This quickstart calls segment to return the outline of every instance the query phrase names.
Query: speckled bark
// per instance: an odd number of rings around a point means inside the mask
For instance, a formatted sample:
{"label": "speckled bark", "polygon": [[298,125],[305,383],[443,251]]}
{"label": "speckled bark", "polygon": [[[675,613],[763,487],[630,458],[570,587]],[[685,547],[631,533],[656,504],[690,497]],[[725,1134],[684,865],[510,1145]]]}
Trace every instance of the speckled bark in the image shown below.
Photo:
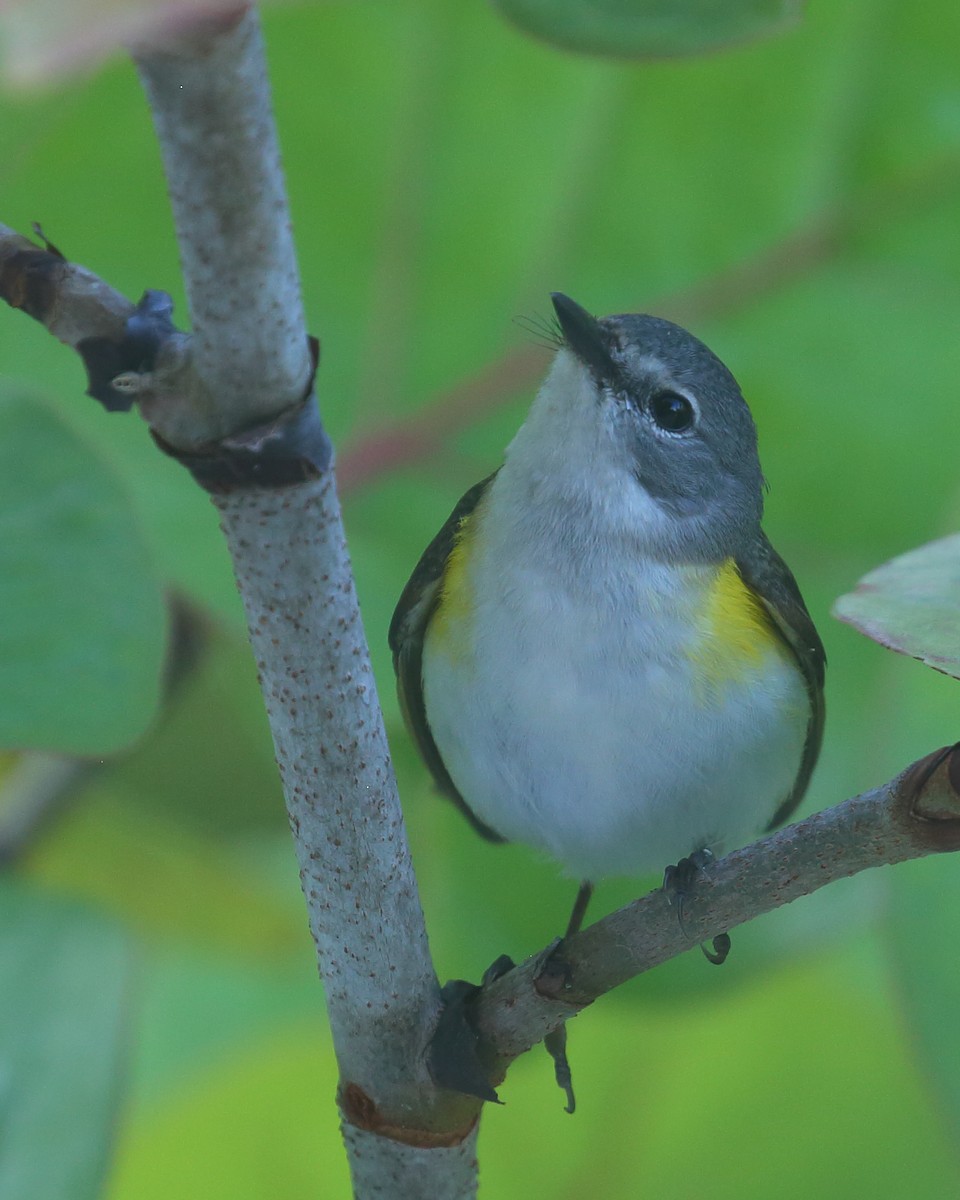
{"label": "speckled bark", "polygon": [[297,849],[301,878],[318,955],[344,1088],[359,1088],[376,1110],[365,1115],[366,1122],[428,1121],[435,1094],[421,1056],[440,1003],[372,674],[331,474],[321,480],[278,491],[246,491],[217,499],[247,617]]}
{"label": "speckled bark", "polygon": [[478,1165],[476,1155],[476,1128],[463,1141],[452,1147],[427,1150],[408,1146],[392,1149],[386,1140],[369,1132],[346,1126],[344,1132],[344,1139],[348,1149],[355,1192],[359,1196],[392,1200],[402,1197],[406,1200],[469,1200],[477,1194]]}
{"label": "speckled bark", "polygon": [[[479,1104],[438,1092],[425,1069],[424,1051],[438,1011],[439,999],[331,473],[323,455],[288,452],[305,470],[283,478],[286,486],[258,487],[257,478],[281,478],[255,459],[272,418],[297,411],[307,397],[312,370],[257,15],[252,9],[214,22],[174,44],[136,54],[163,153],[193,327],[189,358],[199,400],[177,408],[177,394],[154,396],[140,410],[163,440],[196,474],[197,454],[215,458],[244,432],[256,426],[257,434],[214,490],[245,610],[280,769],[341,1074],[339,1100],[358,1198],[472,1195],[473,1139]],[[444,1191],[451,1164],[456,1162],[457,1191]]]}
{"label": "speckled bark", "polygon": [[165,433],[167,440],[184,449],[261,423],[302,399],[312,372],[286,196],[257,13],[251,9],[179,44],[138,54],[136,60],[163,153],[193,328],[193,366],[218,403],[205,414],[203,428],[194,423]]}

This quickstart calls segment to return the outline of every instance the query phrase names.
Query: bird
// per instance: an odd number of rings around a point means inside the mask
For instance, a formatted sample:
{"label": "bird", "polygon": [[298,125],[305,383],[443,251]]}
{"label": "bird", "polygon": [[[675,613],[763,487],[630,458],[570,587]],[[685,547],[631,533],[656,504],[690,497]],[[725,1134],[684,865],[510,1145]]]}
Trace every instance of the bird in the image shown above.
{"label": "bird", "polygon": [[556,354],[523,424],[507,448],[502,466],[467,491],[421,556],[396,606],[388,634],[404,721],[437,786],[485,839],[526,843],[556,861],[580,886],[566,937],[577,931],[596,880],[641,875],[669,864],[702,862],[783,823],[804,797],[820,750],[824,726],[825,651],[793,575],[762,530],[764,490],[754,420],[733,374],[696,336],[666,319],[641,313],[595,317],[563,293],[553,293]]}

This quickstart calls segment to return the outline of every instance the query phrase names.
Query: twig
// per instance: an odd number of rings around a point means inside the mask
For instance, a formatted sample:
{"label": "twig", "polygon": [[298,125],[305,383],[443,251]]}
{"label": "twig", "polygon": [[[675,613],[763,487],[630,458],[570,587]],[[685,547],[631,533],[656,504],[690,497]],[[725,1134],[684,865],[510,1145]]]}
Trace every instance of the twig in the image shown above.
{"label": "twig", "polygon": [[43,752],[24,752],[4,776],[0,796],[0,868],[4,868],[15,862],[35,840],[40,830],[74,798],[79,795],[98,766],[96,762],[74,756]]}

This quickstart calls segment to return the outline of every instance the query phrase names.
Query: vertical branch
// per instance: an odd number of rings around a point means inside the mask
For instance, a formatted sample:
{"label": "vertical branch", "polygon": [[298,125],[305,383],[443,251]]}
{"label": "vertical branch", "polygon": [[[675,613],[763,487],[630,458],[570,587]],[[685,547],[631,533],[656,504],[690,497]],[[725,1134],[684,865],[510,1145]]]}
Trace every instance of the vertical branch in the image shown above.
{"label": "vertical branch", "polygon": [[359,1197],[382,1197],[386,1200],[468,1200],[476,1196],[478,1165],[476,1157],[477,1125],[460,1143],[447,1147],[423,1148],[391,1145],[386,1139],[352,1126],[346,1126],[344,1136],[351,1161],[355,1194]]}
{"label": "vertical branch", "polygon": [[188,394],[209,397],[209,405],[175,403],[175,413],[162,393],[140,407],[162,441],[214,494],[243,600],[279,765],[341,1073],[339,1100],[357,1194],[461,1199],[476,1193],[474,1145],[478,1103],[435,1088],[423,1057],[440,1002],[340,517],[329,450],[310,390],[312,370],[257,18],[250,9],[171,46],[138,54],[138,66],[151,105],[169,184],[194,333],[187,360],[198,383]]}
{"label": "vertical branch", "polygon": [[137,55],[136,63],[149,101],[165,167],[194,334],[192,350],[195,369],[216,400],[209,437],[225,436],[265,420],[304,398],[312,370],[280,153],[273,120],[260,25],[254,10],[225,17],[191,40]]}
{"label": "vertical branch", "polygon": [[418,1056],[436,1016],[439,999],[362,626],[331,474],[325,478],[278,491],[252,490],[216,498],[244,603],[300,863],[300,874],[323,975],[344,1090],[356,1097],[358,1087],[378,1109],[395,1112],[425,1103],[411,1094],[431,1086]]}

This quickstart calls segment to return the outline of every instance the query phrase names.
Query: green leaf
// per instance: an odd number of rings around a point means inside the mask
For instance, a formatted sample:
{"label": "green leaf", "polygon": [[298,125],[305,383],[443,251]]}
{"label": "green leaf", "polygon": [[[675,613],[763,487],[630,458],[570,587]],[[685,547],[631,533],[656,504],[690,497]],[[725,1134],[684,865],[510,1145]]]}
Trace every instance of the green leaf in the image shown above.
{"label": "green leaf", "polygon": [[955,534],[899,556],[865,575],[854,591],[839,598],[834,607],[834,614],[883,646],[921,661],[937,670],[960,679],[960,534]]}
{"label": "green leaf", "polygon": [[99,1195],[115,1126],[130,1018],[132,947],[118,929],[89,911],[6,882],[0,885],[0,1193],[7,1200],[84,1200]]}
{"label": "green leaf", "polygon": [[14,394],[0,393],[0,698],[0,747],[53,749],[82,754],[108,753],[123,747],[143,732],[156,709],[163,652],[164,620],[161,591],[143,537],[130,512],[129,496],[107,467],[47,406]]}
{"label": "green leaf", "polygon": [[351,1195],[348,1169],[336,1118],[337,1065],[330,1039],[314,1016],[310,1020],[282,1021],[267,1037],[251,1030],[228,1054],[216,1059],[194,1058],[188,1075],[131,1120],[107,1194],[110,1200],[168,1200],[172,1197],[201,1197],[205,1200],[267,1200],[274,1197],[315,1197],[319,1200],[344,1200]]}
{"label": "green leaf", "polygon": [[892,950],[892,961],[897,983],[895,994],[910,1031],[912,1047],[932,1082],[956,1137],[960,1130],[960,969],[954,949],[960,915],[960,865],[952,854],[905,864],[892,875],[889,911],[883,927]]}
{"label": "green leaf", "polygon": [[492,0],[497,8],[509,19],[526,32],[565,49],[620,58],[663,58],[698,53],[780,30],[796,23],[800,16],[802,0]]}

